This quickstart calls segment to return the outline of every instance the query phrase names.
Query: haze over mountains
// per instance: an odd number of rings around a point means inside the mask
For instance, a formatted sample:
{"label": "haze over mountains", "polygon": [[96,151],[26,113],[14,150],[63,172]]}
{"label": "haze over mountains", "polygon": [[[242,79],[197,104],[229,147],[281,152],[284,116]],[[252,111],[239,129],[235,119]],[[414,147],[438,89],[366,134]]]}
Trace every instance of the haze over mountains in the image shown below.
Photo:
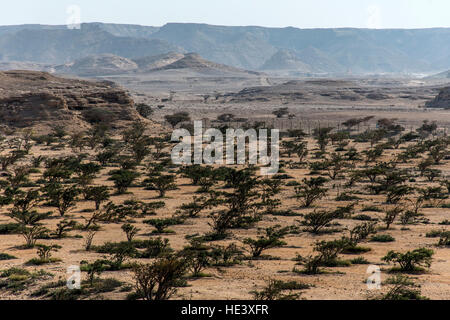
{"label": "haze over mountains", "polygon": [[14,32],[10,32],[0,29],[3,34],[0,37],[0,60],[30,61],[43,63],[60,64],[65,63],[91,55],[108,53],[129,58],[136,58],[144,56],[166,53],[172,51],[183,51],[182,48],[172,45],[163,40],[132,37],[119,37],[112,34],[95,25],[86,25],[79,30],[70,30],[66,28],[57,29],[27,28],[27,26]]}
{"label": "haze over mountains", "polygon": [[129,59],[111,54],[105,54],[88,56],[63,65],[53,66],[50,71],[62,74],[76,75],[88,77],[127,74],[143,74],[161,71],[178,70],[195,72],[205,75],[224,75],[228,74],[239,75],[258,75],[258,73],[215,63],[207,60],[195,53],[182,54],[173,52],[169,53],[135,59]]}
{"label": "haze over mountains", "polygon": [[248,70],[285,70],[303,74],[318,74],[353,75],[391,73],[397,74],[412,73],[434,74],[450,69],[450,29],[382,30],[358,29],[313,29],[215,26],[202,24],[192,24],[170,23],[160,27],[152,27],[133,25],[91,23],[82,25],[81,30],[70,30],[65,26],[21,25],[0,27],[0,62],[11,61],[40,63],[58,65],[66,64],[89,56],[110,54],[127,59],[134,59],[130,66],[131,70],[135,63],[141,68],[137,59],[170,53],[183,54],[194,52],[210,62]]}
{"label": "haze over mountains", "polygon": [[450,70],[443,72],[427,77],[429,79],[450,79]]}

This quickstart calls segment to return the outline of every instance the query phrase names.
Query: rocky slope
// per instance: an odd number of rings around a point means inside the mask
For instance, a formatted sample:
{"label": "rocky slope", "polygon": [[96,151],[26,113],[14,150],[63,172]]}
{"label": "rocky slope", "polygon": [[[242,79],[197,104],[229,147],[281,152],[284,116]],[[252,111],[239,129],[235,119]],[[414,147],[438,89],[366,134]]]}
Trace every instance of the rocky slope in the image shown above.
{"label": "rocky slope", "polygon": [[245,70],[225,65],[212,62],[202,58],[199,54],[195,53],[188,53],[178,60],[170,64],[164,66],[154,70],[172,70],[187,69],[203,73],[210,74],[222,74],[226,73],[237,74],[246,74],[257,75],[260,73]]}
{"label": "rocky slope", "polygon": [[123,121],[135,120],[140,118],[134,107],[134,102],[124,90],[105,82],[91,82],[57,77],[44,72],[22,71],[0,72],[0,124],[12,127],[29,127],[33,126],[46,127],[57,125],[62,125],[75,130],[89,127],[91,124],[101,122],[109,124],[114,128],[123,125]]}
{"label": "rocky slope", "polygon": [[104,55],[89,56],[70,63],[55,67],[55,72],[65,74],[74,74],[82,76],[90,76],[113,75],[126,73],[138,69],[138,65],[133,61],[129,59],[110,54],[102,54]]}
{"label": "rocky slope", "polygon": [[185,57],[182,53],[171,52],[170,53],[153,56],[144,57],[135,59],[132,60],[138,65],[138,72],[141,73],[149,72],[155,69],[162,68],[175,62]]}
{"label": "rocky slope", "polygon": [[426,104],[427,108],[439,108],[450,109],[450,87],[446,87],[446,88],[441,89],[439,93],[436,98]]}

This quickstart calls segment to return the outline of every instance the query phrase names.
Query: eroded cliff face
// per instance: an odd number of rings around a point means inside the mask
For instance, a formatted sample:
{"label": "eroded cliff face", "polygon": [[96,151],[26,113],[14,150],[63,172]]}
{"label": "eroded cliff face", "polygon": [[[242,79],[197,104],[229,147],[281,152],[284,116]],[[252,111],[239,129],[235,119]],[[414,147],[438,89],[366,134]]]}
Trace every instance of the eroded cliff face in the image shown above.
{"label": "eroded cliff face", "polygon": [[125,90],[105,82],[93,82],[57,77],[44,72],[22,71],[0,72],[0,124],[20,128],[38,125],[45,126],[63,125],[69,128],[80,129],[88,127],[93,123],[104,122],[109,124],[113,127],[120,127],[126,122],[141,118],[134,107],[134,102]]}
{"label": "eroded cliff face", "polygon": [[441,90],[436,98],[426,104],[427,108],[439,108],[450,109],[450,87],[448,87],[441,89]]}

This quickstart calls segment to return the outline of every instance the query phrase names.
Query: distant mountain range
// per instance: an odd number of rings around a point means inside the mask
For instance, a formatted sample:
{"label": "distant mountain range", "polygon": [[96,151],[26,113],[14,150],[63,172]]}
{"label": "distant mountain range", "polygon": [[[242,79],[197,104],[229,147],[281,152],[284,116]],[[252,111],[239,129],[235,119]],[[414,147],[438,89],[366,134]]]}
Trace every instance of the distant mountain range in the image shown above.
{"label": "distant mountain range", "polygon": [[410,30],[390,29],[382,30],[360,29],[315,29],[248,27],[234,27],[184,23],[170,23],[160,27],[95,23],[83,24],[80,30],[70,30],[63,26],[25,25],[15,26],[0,26],[0,61],[13,61],[52,64],[64,64],[93,55],[112,54],[128,59],[154,56],[171,52],[181,53],[194,52],[208,60],[220,64],[250,70],[290,70],[301,73],[340,74],[420,73],[431,74],[450,69],[450,29],[418,29]]}
{"label": "distant mountain range", "polygon": [[65,63],[91,55],[100,54],[112,54],[129,58],[136,58],[144,56],[166,53],[172,51],[185,51],[181,48],[170,44],[164,40],[143,38],[139,37],[119,36],[112,34],[95,24],[93,25],[85,25],[79,30],[70,30],[66,28],[53,28],[31,27],[23,26],[23,28],[13,27],[14,32],[8,32],[8,28],[0,28],[0,61],[23,61],[38,62],[50,64],[58,64]]}

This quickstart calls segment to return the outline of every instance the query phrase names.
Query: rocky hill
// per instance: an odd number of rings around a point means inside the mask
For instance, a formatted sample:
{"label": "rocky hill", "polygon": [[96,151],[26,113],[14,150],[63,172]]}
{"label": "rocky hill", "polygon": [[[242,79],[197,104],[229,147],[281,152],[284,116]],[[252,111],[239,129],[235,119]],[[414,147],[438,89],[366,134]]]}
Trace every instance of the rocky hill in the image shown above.
{"label": "rocky hill", "polygon": [[37,126],[41,128],[61,125],[76,130],[89,127],[90,124],[102,122],[118,128],[127,121],[139,119],[140,117],[134,107],[134,103],[126,91],[105,82],[91,82],[57,77],[44,72],[22,71],[0,72],[0,124],[12,127],[26,127]]}
{"label": "rocky hill", "polygon": [[190,53],[185,55],[180,59],[172,63],[155,70],[169,70],[173,69],[175,70],[188,69],[190,70],[208,74],[222,74],[226,73],[239,74],[245,74],[258,75],[258,72],[249,71],[225,65],[212,62],[202,58],[199,54],[195,53]]}
{"label": "rocky hill", "polygon": [[268,60],[264,64],[261,68],[263,70],[294,70],[298,72],[305,73],[313,72],[313,68],[299,59],[293,52],[286,50],[280,50]]}
{"label": "rocky hill", "polygon": [[348,69],[339,63],[329,55],[322,51],[312,46],[309,46],[295,52],[295,55],[304,63],[312,67],[314,72],[323,74],[326,73],[331,73],[340,74],[345,73]]}
{"label": "rocky hill", "polygon": [[446,87],[446,88],[441,89],[439,93],[436,97],[436,98],[431,101],[430,101],[425,105],[429,108],[439,108],[450,109],[450,87]]}
{"label": "rocky hill", "polygon": [[135,59],[132,60],[138,65],[138,72],[143,73],[151,71],[160,68],[162,68],[175,62],[183,58],[184,58],[184,54],[174,52],[170,52],[170,53],[153,56],[144,57]]}

